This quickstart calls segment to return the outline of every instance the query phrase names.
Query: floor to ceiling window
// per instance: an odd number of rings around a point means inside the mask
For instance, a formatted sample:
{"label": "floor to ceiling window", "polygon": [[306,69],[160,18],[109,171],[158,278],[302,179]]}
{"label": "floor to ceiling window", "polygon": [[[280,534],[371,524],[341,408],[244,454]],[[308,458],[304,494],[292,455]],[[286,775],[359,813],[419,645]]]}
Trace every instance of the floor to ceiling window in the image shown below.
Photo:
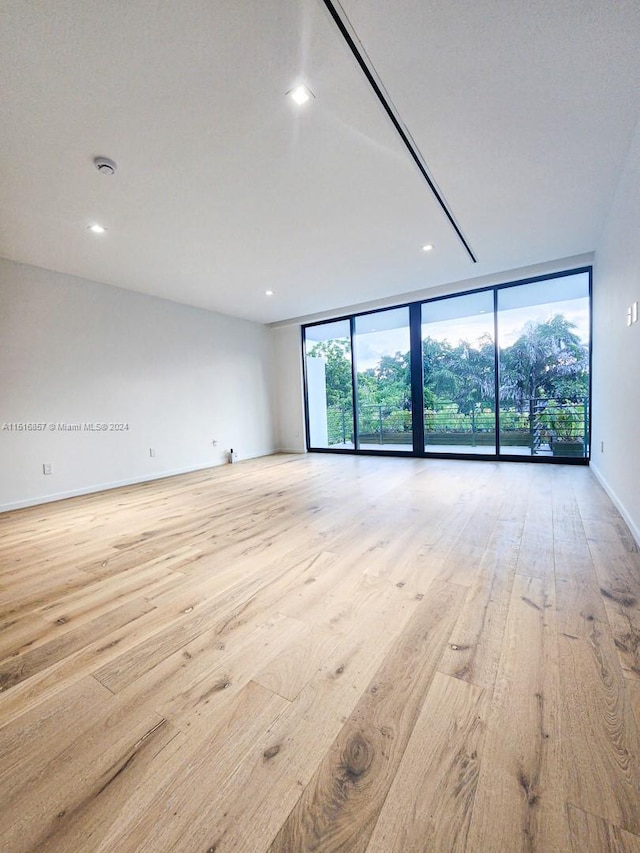
{"label": "floor to ceiling window", "polygon": [[588,459],[590,426],[590,268],[478,290],[305,326],[304,339],[308,449],[350,452],[489,457],[493,458],[576,461]]}
{"label": "floor to ceiling window", "polygon": [[410,372],[410,349],[409,308],[404,307],[355,316],[354,359],[356,375],[357,445],[359,449],[380,450],[413,451],[412,414],[412,396]]}
{"label": "floor to ceiling window", "polygon": [[354,449],[352,366],[350,320],[344,320],[309,327],[305,335],[307,424],[310,447],[318,448]]}
{"label": "floor to ceiling window", "polygon": [[481,291],[464,295],[431,301],[422,305],[422,346],[424,393],[424,434],[426,451],[445,453],[463,453],[496,454],[495,363],[494,332],[494,300],[492,291]]}
{"label": "floor to ceiling window", "polygon": [[589,450],[589,352],[590,343],[589,275],[586,273],[500,289],[497,294],[498,318],[500,423],[500,447],[503,452],[565,457],[587,457]]}

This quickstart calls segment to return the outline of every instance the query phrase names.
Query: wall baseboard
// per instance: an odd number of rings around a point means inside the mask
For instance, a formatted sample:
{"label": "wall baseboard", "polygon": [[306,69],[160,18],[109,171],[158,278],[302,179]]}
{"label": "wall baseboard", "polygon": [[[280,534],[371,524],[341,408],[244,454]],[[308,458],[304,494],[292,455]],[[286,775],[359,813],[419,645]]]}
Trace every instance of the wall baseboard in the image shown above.
{"label": "wall baseboard", "polygon": [[630,530],[637,544],[640,548],[640,528],[631,517],[624,504],[619,498],[616,493],[611,487],[596,465],[591,462],[590,469],[620,513]]}
{"label": "wall baseboard", "polygon": [[[225,462],[214,464],[201,465],[179,469],[165,471],[141,478],[137,477],[95,485],[15,502],[0,504],[0,513],[3,513],[63,500],[84,495],[97,493],[132,485],[137,485],[184,474],[211,469],[223,466]],[[251,459],[272,455],[273,451],[266,451],[244,456],[243,459]]]}

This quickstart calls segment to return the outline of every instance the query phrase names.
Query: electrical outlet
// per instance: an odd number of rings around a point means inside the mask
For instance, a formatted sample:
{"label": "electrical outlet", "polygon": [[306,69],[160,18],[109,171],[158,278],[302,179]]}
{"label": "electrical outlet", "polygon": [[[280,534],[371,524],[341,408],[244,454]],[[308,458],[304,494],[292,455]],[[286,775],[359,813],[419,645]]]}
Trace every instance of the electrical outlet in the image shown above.
{"label": "electrical outlet", "polygon": [[42,467],[43,469],[43,473],[44,475],[48,475],[52,474],[52,464],[50,463],[44,463]]}
{"label": "electrical outlet", "polygon": [[149,452],[149,456],[153,458],[154,457],[156,457],[156,451],[154,448],[150,448]]}
{"label": "electrical outlet", "polygon": [[213,439],[212,442],[212,446],[216,447],[218,445],[218,441],[215,439]]}

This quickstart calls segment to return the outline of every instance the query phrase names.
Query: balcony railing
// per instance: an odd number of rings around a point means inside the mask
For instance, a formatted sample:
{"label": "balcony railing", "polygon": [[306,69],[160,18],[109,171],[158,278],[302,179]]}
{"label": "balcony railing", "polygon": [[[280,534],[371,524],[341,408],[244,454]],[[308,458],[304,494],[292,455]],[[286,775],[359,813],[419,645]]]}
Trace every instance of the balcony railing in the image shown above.
{"label": "balcony railing", "polygon": [[[500,412],[500,446],[508,453],[510,447],[528,451],[532,455],[586,456],[588,452],[589,418],[588,398],[570,401],[553,398],[532,398],[523,407],[502,406]],[[476,408],[467,413],[459,412],[457,404],[450,402],[441,405],[438,410],[426,410],[424,414],[425,445],[456,447],[463,453],[467,448],[496,446],[495,413],[488,409]],[[402,408],[379,404],[364,404],[359,407],[358,422],[360,444],[384,445],[412,444],[412,421],[410,412]],[[327,412],[329,446],[341,445],[348,446],[354,444],[353,414],[350,407],[328,407]]]}

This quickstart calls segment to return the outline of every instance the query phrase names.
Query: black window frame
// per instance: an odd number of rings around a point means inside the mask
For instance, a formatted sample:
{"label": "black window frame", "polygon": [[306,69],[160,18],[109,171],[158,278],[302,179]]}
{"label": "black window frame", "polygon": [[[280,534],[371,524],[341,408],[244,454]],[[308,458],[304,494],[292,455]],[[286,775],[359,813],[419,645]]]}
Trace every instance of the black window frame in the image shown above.
{"label": "black window frame", "polygon": [[[306,448],[308,452],[412,458],[460,459],[482,461],[507,461],[552,464],[588,465],[591,457],[592,411],[592,392],[593,310],[592,297],[593,265],[587,265],[569,269],[481,287],[457,291],[428,298],[370,309],[302,324],[301,333]],[[588,274],[589,330],[589,383],[588,452],[582,457],[563,457],[511,454],[500,452],[499,409],[499,347],[497,331],[498,321],[498,292],[504,289],[571,276]],[[493,292],[494,325],[496,453],[435,452],[426,450],[424,440],[424,390],[422,370],[422,349],[421,326],[423,305],[480,292]],[[354,357],[355,317],[370,315],[407,307],[409,311],[410,357],[413,445],[413,451],[401,451],[358,448],[357,399],[357,388],[356,365]],[[310,429],[306,359],[306,329],[340,321],[349,321],[353,399],[354,448],[312,447],[310,443]]]}

